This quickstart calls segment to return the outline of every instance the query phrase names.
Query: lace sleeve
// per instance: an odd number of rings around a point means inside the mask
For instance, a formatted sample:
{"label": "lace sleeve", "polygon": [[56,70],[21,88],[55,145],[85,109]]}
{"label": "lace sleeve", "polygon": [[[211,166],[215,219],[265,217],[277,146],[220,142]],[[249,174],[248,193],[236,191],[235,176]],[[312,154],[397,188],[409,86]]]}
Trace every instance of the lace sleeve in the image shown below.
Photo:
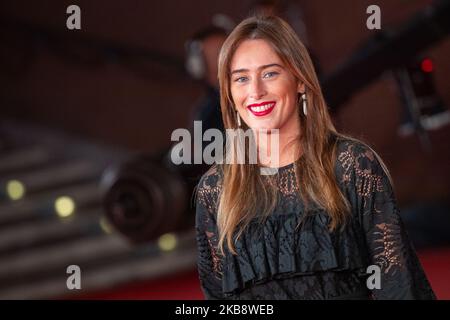
{"label": "lace sleeve", "polygon": [[392,186],[386,173],[370,148],[364,145],[348,144],[346,150],[339,154],[339,159],[344,169],[342,180],[351,186],[350,197],[352,206],[362,226],[370,263],[379,266],[381,271],[380,288],[371,290],[374,299],[436,299],[401,220],[396,200]]}
{"label": "lace sleeve", "polygon": [[219,254],[217,248],[218,237],[215,216],[215,211],[218,195],[218,177],[215,166],[203,176],[198,185],[196,207],[196,235],[198,251],[198,258],[197,262],[200,284],[206,299],[223,299],[221,275],[221,263]]}

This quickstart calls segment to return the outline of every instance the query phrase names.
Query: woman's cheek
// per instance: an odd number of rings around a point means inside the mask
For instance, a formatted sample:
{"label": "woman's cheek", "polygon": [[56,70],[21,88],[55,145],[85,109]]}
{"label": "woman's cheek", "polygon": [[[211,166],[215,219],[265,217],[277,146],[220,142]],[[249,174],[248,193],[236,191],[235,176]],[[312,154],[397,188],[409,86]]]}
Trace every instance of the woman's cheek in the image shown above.
{"label": "woman's cheek", "polygon": [[238,90],[231,88],[231,93],[232,99],[234,103],[235,106],[238,107],[241,105],[241,100],[242,100],[240,95],[238,91]]}
{"label": "woman's cheek", "polygon": [[242,94],[237,93],[235,101],[237,102],[237,106],[243,108],[244,106],[245,99]]}

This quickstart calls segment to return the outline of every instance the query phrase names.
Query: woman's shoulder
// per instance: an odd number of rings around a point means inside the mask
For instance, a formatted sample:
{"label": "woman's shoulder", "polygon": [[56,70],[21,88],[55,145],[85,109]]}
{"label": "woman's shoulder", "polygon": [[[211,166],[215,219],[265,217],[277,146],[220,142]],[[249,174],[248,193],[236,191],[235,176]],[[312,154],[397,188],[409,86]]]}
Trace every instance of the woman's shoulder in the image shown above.
{"label": "woman's shoulder", "polygon": [[359,139],[346,137],[344,138],[339,138],[337,142],[336,158],[338,162],[342,163],[343,162],[351,163],[355,164],[362,161],[369,162],[373,162],[375,165],[381,158],[373,148],[367,143]]}
{"label": "woman's shoulder", "polygon": [[217,187],[221,184],[221,169],[219,165],[215,164],[210,167],[202,176],[199,181],[198,186],[200,188],[202,188],[208,190]]}
{"label": "woman's shoulder", "polygon": [[209,170],[203,174],[198,183],[196,192],[197,194],[197,202],[209,208],[217,204],[217,200],[219,196],[221,187],[221,169],[219,165],[214,165],[209,168]]}
{"label": "woman's shoulder", "polygon": [[355,157],[368,157],[370,158],[374,156],[374,150],[370,147],[368,143],[356,138],[346,137],[339,137],[337,140],[337,155],[344,154],[351,155]]}
{"label": "woman's shoulder", "polygon": [[350,175],[367,176],[375,174],[380,175],[388,172],[386,167],[380,155],[367,143],[355,138],[349,138],[339,138],[336,149],[336,170],[339,175],[343,175],[343,179],[349,179]]}

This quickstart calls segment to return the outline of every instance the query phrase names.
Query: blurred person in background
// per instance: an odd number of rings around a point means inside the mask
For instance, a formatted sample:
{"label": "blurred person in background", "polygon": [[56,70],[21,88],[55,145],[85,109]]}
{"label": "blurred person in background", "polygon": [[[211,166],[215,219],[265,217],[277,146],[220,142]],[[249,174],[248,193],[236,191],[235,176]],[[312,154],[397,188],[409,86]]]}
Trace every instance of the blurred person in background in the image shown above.
{"label": "blurred person in background", "polygon": [[186,68],[192,78],[201,82],[204,88],[204,95],[194,111],[194,113],[191,117],[192,121],[202,121],[202,128],[203,132],[211,128],[217,128],[223,132],[224,130],[220,109],[220,102],[219,87],[217,75],[217,68],[218,56],[223,43],[227,36],[227,31],[222,27],[211,25],[197,32],[186,44]]}

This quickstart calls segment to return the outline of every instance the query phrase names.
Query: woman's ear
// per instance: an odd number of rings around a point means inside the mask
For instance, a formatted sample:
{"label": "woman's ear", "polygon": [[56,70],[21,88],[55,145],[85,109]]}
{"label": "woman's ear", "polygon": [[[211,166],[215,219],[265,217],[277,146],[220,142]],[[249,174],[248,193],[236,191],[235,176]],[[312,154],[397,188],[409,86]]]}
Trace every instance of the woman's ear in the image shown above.
{"label": "woman's ear", "polygon": [[297,89],[298,92],[303,94],[304,92],[305,94],[305,87],[304,83],[299,81]]}

